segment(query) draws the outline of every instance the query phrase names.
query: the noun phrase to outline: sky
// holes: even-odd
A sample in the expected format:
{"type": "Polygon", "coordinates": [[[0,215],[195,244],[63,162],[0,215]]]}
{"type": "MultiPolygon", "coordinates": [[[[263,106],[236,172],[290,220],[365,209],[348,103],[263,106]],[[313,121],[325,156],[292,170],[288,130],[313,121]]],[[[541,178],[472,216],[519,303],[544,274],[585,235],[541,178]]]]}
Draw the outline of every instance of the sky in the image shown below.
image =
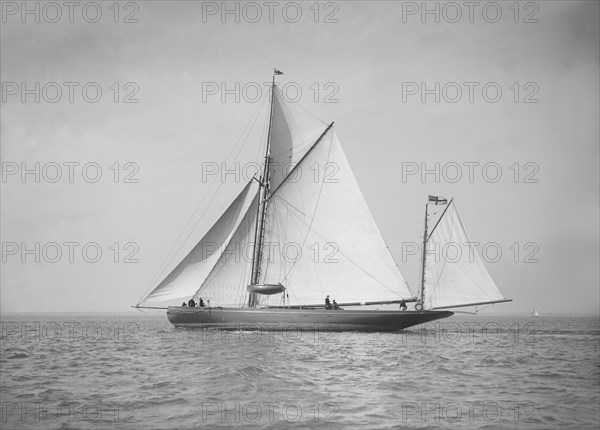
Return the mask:
{"type": "Polygon", "coordinates": [[[22,2],[2,2],[0,40],[2,95],[0,118],[2,265],[0,311],[5,312],[127,312],[154,283],[166,261],[170,268],[201,238],[239,190],[242,181],[228,181],[208,209],[203,197],[212,189],[206,166],[218,165],[241,147],[238,160],[243,164],[261,159],[267,90],[274,66],[285,74],[276,78],[290,99],[324,122],[335,121],[335,129],[363,193],[392,254],[413,291],[417,291],[420,257],[406,252],[422,233],[424,205],[429,194],[453,197],[471,238],[490,251],[485,265],[502,293],[514,302],[495,306],[488,312],[511,313],[599,313],[599,44],[599,2],[483,2],[473,11],[463,3],[418,2],[275,2],[271,15],[266,3],[147,1],[82,3],[72,11],[60,3],[22,2]],[[240,140],[247,126],[255,122],[255,132],[240,140]]]}

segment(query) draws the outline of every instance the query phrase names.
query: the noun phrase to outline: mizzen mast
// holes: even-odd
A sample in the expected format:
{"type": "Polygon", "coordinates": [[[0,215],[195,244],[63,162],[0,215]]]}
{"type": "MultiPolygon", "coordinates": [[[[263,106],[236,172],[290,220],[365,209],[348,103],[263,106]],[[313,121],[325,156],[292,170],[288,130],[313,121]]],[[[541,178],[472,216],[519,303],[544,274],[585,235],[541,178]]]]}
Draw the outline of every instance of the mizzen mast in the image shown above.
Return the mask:
{"type": "Polygon", "coordinates": [[[421,277],[421,281],[419,299],[416,306],[422,310],[424,305],[424,295],[425,281],[426,259],[426,251],[428,228],[428,201],[425,206],[425,211],[424,228],[422,248],[422,258],[421,277]]]}
{"type": "Polygon", "coordinates": [[[422,249],[422,261],[421,274],[422,272],[421,281],[420,296],[417,305],[422,310],[425,304],[425,285],[426,269],[427,247],[427,243],[429,238],[433,233],[446,213],[453,201],[453,199],[448,200],[442,197],[429,195],[425,207],[425,214],[424,229],[422,249]],[[436,205],[440,204],[447,205],[431,231],[428,231],[428,207],[431,201],[436,205]]]}

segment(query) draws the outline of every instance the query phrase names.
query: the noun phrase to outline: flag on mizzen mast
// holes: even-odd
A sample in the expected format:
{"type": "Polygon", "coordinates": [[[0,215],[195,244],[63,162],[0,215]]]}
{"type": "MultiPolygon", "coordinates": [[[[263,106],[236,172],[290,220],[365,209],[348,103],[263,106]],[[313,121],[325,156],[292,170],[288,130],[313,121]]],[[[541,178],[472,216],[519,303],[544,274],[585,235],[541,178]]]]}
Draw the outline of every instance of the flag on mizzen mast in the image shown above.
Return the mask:
{"type": "MultiPolygon", "coordinates": [[[[270,165],[262,253],[255,253],[255,227],[259,203],[259,195],[255,180],[248,184],[210,230],[170,274],[137,305],[200,295],[211,299],[211,306],[245,306],[251,276],[253,257],[261,255],[257,283],[284,285],[291,305],[321,303],[327,293],[343,302],[409,299],[414,297],[387,248],[359,188],[333,128],[333,123],[327,124],[310,115],[296,103],[286,103],[280,90],[275,85],[273,92],[269,155],[270,165]]],[[[266,305],[278,297],[259,297],[259,304],[266,305]]]]}
{"type": "Polygon", "coordinates": [[[498,289],[489,274],[473,243],[469,238],[462,222],[459,217],[454,201],[435,196],[429,196],[428,204],[435,207],[429,215],[435,219],[432,223],[433,228],[429,231],[426,242],[424,259],[423,299],[425,308],[434,309],[496,303],[507,301],[498,289]],[[436,209],[437,205],[443,205],[436,209]]]}

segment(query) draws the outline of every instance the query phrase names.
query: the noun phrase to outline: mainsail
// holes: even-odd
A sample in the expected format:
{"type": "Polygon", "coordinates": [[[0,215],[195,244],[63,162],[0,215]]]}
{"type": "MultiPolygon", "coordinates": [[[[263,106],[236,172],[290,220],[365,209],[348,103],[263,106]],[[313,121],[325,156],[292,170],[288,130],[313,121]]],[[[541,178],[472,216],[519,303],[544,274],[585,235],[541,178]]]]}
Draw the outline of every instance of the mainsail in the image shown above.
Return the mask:
{"type": "Polygon", "coordinates": [[[443,208],[442,215],[435,220],[427,237],[425,250],[424,295],[424,308],[436,309],[507,301],[498,289],[489,274],[481,258],[477,252],[475,244],[470,240],[460,219],[453,199],[449,202],[435,199],[436,207],[443,208]],[[438,206],[439,201],[442,205],[438,206]]]}
{"type": "MultiPolygon", "coordinates": [[[[253,276],[258,284],[283,284],[286,288],[286,304],[299,305],[321,303],[327,293],[341,302],[357,302],[414,298],[387,248],[364,199],[332,127],[309,115],[297,105],[286,103],[279,89],[273,85],[269,143],[265,162],[269,163],[267,177],[249,183],[212,228],[171,273],[137,305],[198,296],[211,300],[212,306],[244,306],[248,295],[246,288],[253,276]],[[261,193],[250,188],[257,182],[268,191],[261,193]],[[258,217],[264,207],[264,219],[258,217]],[[254,262],[257,268],[253,275],[254,262]]],[[[258,297],[248,304],[281,304],[281,295],[271,297],[258,297]]]]}
{"type": "Polygon", "coordinates": [[[409,299],[413,296],[387,248],[363,197],[334,131],[331,127],[281,186],[275,189],[269,200],[262,266],[264,283],[282,283],[288,288],[291,303],[320,303],[327,294],[345,302],[372,300],[388,300],[409,299]]]}

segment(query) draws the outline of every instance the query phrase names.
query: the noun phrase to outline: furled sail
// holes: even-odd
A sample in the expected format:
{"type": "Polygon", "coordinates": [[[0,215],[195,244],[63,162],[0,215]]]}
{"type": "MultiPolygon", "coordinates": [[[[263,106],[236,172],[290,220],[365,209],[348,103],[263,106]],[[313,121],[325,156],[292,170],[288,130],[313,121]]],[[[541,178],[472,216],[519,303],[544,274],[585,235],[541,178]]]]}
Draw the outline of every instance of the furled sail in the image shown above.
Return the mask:
{"type": "Polygon", "coordinates": [[[424,308],[441,308],[465,306],[479,304],[500,302],[506,300],[496,286],[477,251],[474,243],[470,240],[457,212],[454,202],[443,203],[443,213],[432,223],[426,246],[424,293],[424,308]]]}
{"type": "Polygon", "coordinates": [[[312,150],[303,152],[306,156],[291,175],[279,186],[271,187],[273,192],[269,200],[260,280],[265,283],[285,285],[290,304],[308,304],[321,303],[327,294],[341,302],[349,302],[371,300],[396,300],[413,296],[386,246],[364,199],[334,131],[330,128],[312,150]]]}
{"type": "Polygon", "coordinates": [[[146,296],[138,304],[146,304],[181,298],[189,298],[193,296],[212,271],[213,267],[218,264],[220,259],[246,217],[248,210],[255,198],[257,191],[257,187],[254,181],[250,181],[207,233],[177,266],[146,296]]]}

